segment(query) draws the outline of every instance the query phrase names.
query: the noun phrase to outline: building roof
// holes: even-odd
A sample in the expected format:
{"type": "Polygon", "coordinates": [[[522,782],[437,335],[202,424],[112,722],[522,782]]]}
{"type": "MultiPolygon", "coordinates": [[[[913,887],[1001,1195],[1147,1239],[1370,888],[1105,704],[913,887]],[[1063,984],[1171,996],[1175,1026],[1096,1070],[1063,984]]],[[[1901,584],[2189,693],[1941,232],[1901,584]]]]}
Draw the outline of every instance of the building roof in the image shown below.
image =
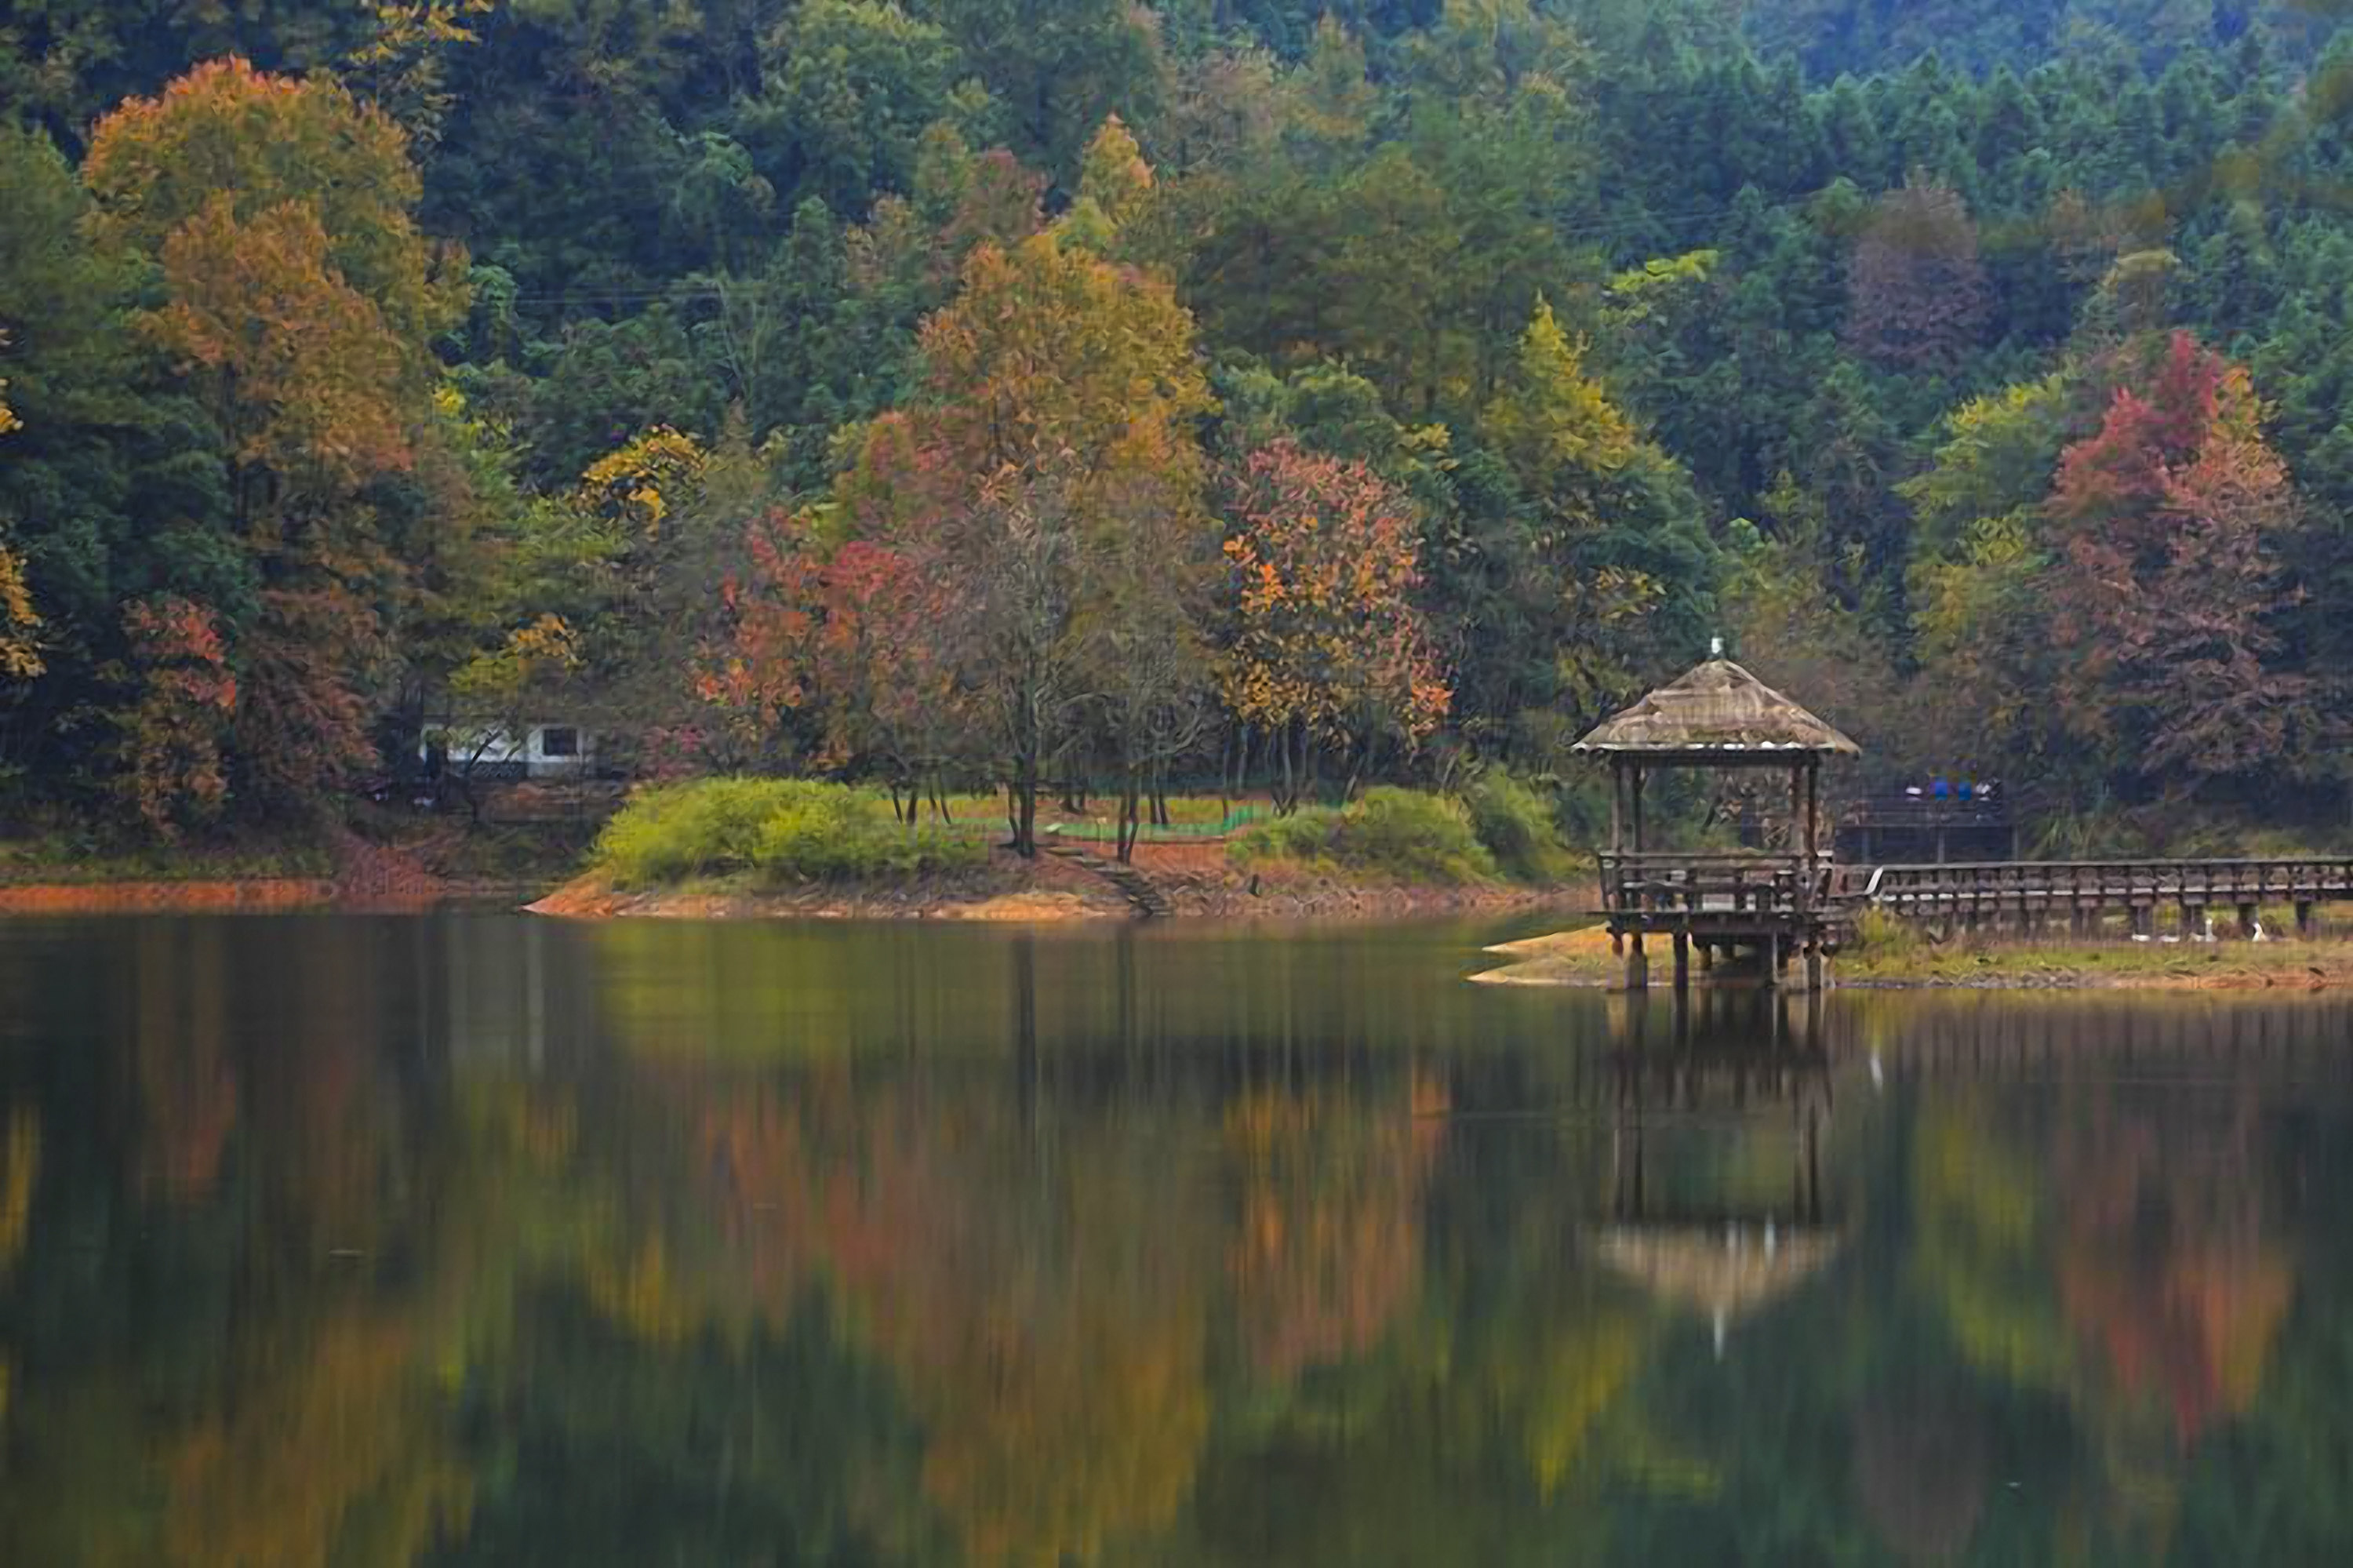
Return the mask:
{"type": "Polygon", "coordinates": [[[1594,728],[1573,747],[1576,752],[1651,756],[1701,755],[1727,761],[1801,753],[1858,756],[1860,748],[1848,736],[1727,659],[1715,658],[1703,663],[1594,728]]]}

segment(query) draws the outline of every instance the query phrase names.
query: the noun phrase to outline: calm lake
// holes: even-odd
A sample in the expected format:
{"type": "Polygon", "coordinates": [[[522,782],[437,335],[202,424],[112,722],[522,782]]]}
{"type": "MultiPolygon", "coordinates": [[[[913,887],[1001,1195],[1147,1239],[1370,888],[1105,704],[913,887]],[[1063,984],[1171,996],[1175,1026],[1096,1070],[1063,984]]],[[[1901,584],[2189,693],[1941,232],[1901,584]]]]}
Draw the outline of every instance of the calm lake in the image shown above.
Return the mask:
{"type": "Polygon", "coordinates": [[[0,924],[0,1560],[31,1568],[106,1564],[1383,1563],[2345,1562],[2353,1551],[2353,1005],[2341,1001],[1841,993],[1813,1004],[1714,997],[1694,1008],[1465,984],[1493,927],[1276,932],[556,923],[498,914],[0,924]]]}

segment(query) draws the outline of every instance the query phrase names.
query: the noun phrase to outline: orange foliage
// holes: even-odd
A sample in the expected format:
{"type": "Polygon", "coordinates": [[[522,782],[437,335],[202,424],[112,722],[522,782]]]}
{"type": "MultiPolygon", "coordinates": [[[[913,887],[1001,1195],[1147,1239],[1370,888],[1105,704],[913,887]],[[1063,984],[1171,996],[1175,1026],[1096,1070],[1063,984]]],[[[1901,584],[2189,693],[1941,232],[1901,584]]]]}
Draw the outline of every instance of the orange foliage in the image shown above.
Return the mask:
{"type": "Polygon", "coordinates": [[[1413,596],[1421,582],[1418,530],[1409,503],[1363,463],[1331,458],[1282,440],[1250,455],[1238,478],[1231,535],[1226,543],[1241,620],[1224,677],[1227,701],[1244,720],[1273,729],[1301,724],[1329,739],[1366,738],[1385,725],[1415,741],[1432,731],[1451,703],[1413,596]]]}
{"type": "Polygon", "coordinates": [[[219,746],[239,690],[227,667],[226,648],[208,609],[168,594],[132,604],[124,613],[135,694],[118,716],[120,765],[116,788],[153,832],[169,837],[184,823],[206,819],[217,811],[227,793],[219,746]]]}
{"type": "Polygon", "coordinates": [[[345,283],[330,267],[328,236],[313,208],[291,202],[241,218],[232,196],[216,196],[165,239],[162,258],[172,299],[153,321],[156,337],[206,385],[239,460],[293,475],[315,471],[328,483],[345,487],[408,467],[413,458],[399,389],[405,351],[375,302],[345,283]]]}

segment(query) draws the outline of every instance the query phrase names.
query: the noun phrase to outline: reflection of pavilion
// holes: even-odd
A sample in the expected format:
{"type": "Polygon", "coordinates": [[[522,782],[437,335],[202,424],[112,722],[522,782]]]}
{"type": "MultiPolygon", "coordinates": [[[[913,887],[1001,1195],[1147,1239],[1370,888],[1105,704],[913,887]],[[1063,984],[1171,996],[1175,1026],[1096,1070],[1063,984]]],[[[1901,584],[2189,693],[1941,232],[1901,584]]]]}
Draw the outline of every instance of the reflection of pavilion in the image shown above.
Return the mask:
{"type": "Polygon", "coordinates": [[[1829,1054],[1821,1040],[1819,1003],[1793,1005],[1784,993],[1705,993],[1672,1009],[1654,1010],[1636,993],[1614,1017],[1611,1219],[1592,1233],[1593,1250],[1605,1266],[1661,1300],[1711,1320],[1720,1348],[1726,1327],[1783,1297],[1830,1262],[1842,1244],[1842,1226],[1825,1213],[1820,1145],[1833,1105],[1829,1054]],[[1728,1115],[1736,1139],[1775,1138],[1778,1108],[1787,1107],[1787,1192],[1721,1176],[1704,1195],[1661,1186],[1655,1175],[1661,1133],[1702,1126],[1728,1115]]]}

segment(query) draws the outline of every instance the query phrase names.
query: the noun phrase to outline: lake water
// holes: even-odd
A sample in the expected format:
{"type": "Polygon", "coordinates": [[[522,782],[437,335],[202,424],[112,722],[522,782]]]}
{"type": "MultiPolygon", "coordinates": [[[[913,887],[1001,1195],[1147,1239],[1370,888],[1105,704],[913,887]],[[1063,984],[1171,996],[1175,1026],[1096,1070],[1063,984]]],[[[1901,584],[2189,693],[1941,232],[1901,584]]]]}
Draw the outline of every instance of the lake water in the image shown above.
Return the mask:
{"type": "Polygon", "coordinates": [[[1458,927],[1301,933],[565,923],[462,916],[16,922],[0,933],[0,1560],[13,1565],[1024,1563],[2341,1563],[2353,1556],[2353,1007],[2335,1000],[1838,994],[1812,1005],[1723,996],[1694,1008],[1465,984],[1487,932],[1458,927]]]}

